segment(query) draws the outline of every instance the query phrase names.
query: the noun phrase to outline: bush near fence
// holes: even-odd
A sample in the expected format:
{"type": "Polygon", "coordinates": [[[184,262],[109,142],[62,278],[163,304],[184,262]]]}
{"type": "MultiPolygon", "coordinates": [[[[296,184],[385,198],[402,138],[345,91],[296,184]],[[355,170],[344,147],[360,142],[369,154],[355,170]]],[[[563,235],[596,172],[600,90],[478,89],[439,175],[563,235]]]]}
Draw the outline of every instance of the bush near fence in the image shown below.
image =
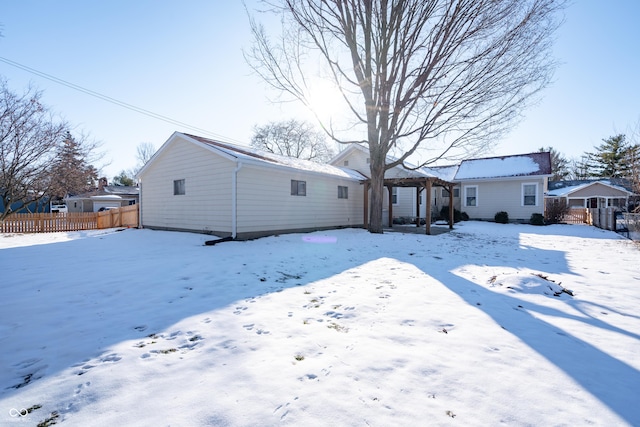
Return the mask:
{"type": "Polygon", "coordinates": [[[46,213],[24,214],[14,214],[0,222],[0,233],[32,233],[61,232],[100,229],[119,227],[138,227],[138,215],[139,213],[137,204],[116,209],[106,210],[102,212],[82,213],[46,213]]]}

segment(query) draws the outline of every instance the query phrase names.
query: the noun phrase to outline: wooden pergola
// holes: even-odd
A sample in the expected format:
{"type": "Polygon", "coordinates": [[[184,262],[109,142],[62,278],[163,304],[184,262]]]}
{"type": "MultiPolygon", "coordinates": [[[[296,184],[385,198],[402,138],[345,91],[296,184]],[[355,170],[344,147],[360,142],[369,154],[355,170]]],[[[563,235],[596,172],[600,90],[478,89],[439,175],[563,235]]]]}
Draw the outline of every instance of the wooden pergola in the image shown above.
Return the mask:
{"type": "MultiPolygon", "coordinates": [[[[388,191],[388,217],[389,227],[393,228],[393,214],[392,191],[392,187],[413,187],[417,189],[416,194],[416,227],[420,227],[420,195],[423,190],[426,190],[425,205],[426,209],[425,216],[425,227],[427,236],[431,234],[431,196],[433,187],[445,187],[449,192],[449,229],[453,229],[454,214],[453,197],[453,189],[456,184],[434,177],[414,177],[410,178],[390,178],[384,180],[384,185],[388,191]]],[[[369,216],[369,198],[370,180],[363,181],[364,187],[364,228],[368,228],[369,216]]]]}

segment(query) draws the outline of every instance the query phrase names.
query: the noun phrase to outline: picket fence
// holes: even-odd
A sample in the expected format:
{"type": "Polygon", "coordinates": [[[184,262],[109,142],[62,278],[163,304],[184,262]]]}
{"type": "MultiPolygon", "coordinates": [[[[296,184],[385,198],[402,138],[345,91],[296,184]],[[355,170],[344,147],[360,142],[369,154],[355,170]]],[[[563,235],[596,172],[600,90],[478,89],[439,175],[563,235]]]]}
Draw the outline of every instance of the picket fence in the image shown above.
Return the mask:
{"type": "Polygon", "coordinates": [[[82,213],[25,213],[13,214],[4,220],[0,222],[0,233],[40,233],[74,231],[111,228],[116,227],[138,227],[139,223],[139,212],[137,204],[116,209],[111,209],[100,212],[82,213]]]}

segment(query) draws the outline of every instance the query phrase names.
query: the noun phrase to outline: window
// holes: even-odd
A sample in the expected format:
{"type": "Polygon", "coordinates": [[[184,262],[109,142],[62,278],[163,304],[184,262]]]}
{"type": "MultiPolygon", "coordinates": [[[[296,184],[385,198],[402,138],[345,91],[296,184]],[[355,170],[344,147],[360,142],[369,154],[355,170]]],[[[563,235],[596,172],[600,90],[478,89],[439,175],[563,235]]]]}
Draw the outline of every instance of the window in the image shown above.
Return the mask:
{"type": "Polygon", "coordinates": [[[370,158],[366,158],[366,163],[369,164],[370,164],[370,158]]]}
{"type": "Polygon", "coordinates": [[[349,161],[347,160],[344,161],[344,166],[347,167],[349,166],[349,161]]]}
{"type": "Polygon", "coordinates": [[[291,195],[302,196],[306,196],[306,181],[292,180],[291,181],[291,195]]]}
{"type": "Polygon", "coordinates": [[[526,183],[522,185],[522,200],[523,206],[537,206],[537,191],[538,183],[526,183]]]}
{"type": "MultiPolygon", "coordinates": [[[[446,188],[442,188],[442,191],[441,196],[444,198],[449,198],[449,190],[446,188]]],[[[459,198],[460,196],[460,189],[457,187],[453,189],[453,192],[454,198],[459,198]]]]}
{"type": "Polygon", "coordinates": [[[397,205],[398,203],[398,187],[392,187],[392,203],[393,205],[397,205]]]}
{"type": "Polygon", "coordinates": [[[469,187],[465,187],[465,206],[470,207],[474,207],[478,206],[477,194],[478,192],[477,186],[467,186],[469,187]]]}
{"type": "Polygon", "coordinates": [[[174,180],[173,183],[174,191],[174,195],[184,195],[186,194],[185,189],[185,179],[180,179],[178,180],[174,180]]]}
{"type": "Polygon", "coordinates": [[[348,199],[348,187],[346,186],[338,186],[338,198],[341,199],[348,199]]]}

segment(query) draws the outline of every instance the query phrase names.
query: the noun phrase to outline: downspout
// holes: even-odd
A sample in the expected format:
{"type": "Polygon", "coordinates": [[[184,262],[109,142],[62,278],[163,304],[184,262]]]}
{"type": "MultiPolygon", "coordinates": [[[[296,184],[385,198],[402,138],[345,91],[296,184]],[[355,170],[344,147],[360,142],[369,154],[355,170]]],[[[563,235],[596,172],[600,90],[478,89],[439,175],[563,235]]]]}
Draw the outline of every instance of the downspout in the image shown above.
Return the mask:
{"type": "Polygon", "coordinates": [[[235,239],[237,235],[237,177],[238,173],[243,166],[242,162],[238,161],[236,167],[233,172],[232,179],[232,215],[231,222],[232,220],[231,233],[231,238],[235,239]]]}
{"type": "Polygon", "coordinates": [[[138,199],[138,226],[137,228],[141,229],[143,228],[142,223],[143,225],[142,214],[142,181],[140,178],[137,182],[139,190],[138,199]]]}

